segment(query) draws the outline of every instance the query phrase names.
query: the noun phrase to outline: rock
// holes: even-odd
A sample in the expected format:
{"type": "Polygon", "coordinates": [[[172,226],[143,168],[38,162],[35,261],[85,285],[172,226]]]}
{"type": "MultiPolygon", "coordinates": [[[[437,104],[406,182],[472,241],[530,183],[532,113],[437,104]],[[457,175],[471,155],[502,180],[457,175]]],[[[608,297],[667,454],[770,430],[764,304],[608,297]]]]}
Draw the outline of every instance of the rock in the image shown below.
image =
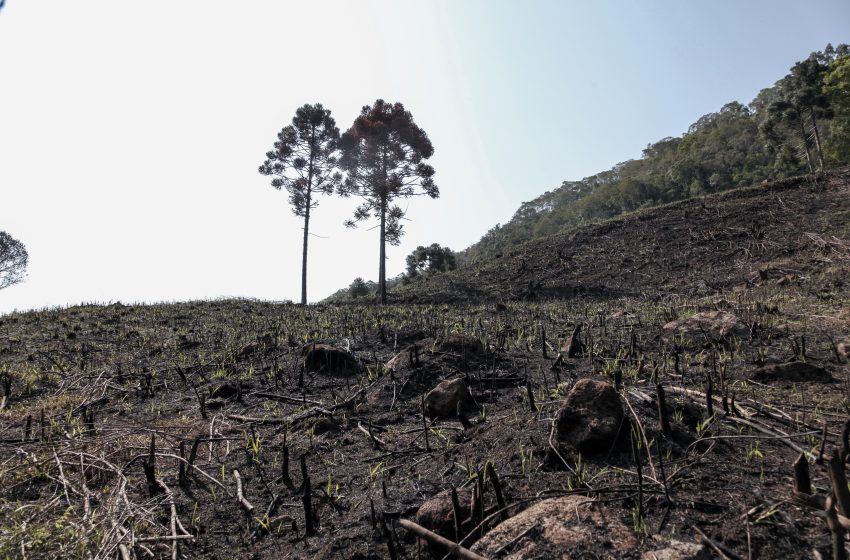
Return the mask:
{"type": "Polygon", "coordinates": [[[477,338],[465,334],[455,333],[447,336],[436,343],[436,351],[455,354],[467,359],[479,357],[483,356],[484,350],[482,342],[477,338]]]}
{"type": "Polygon", "coordinates": [[[433,417],[441,417],[446,418],[457,416],[458,405],[462,406],[470,395],[465,381],[461,378],[454,378],[440,383],[426,394],[424,401],[425,411],[428,416],[433,417]]]}
{"type": "Polygon", "coordinates": [[[357,360],[354,355],[343,349],[326,344],[316,343],[304,345],[301,350],[301,354],[304,360],[304,366],[307,371],[336,375],[353,375],[359,370],[357,360]]]}
{"type": "MultiPolygon", "coordinates": [[[[450,490],[445,490],[425,501],[420,507],[416,515],[416,523],[450,540],[455,540],[454,512],[450,490]]],[[[459,503],[463,512],[468,512],[472,492],[468,489],[457,490],[459,503]]]]}
{"type": "Polygon", "coordinates": [[[576,558],[621,558],[638,546],[638,541],[632,529],[620,520],[620,514],[597,503],[594,499],[575,495],[571,495],[542,501],[501,523],[472,546],[472,551],[485,557],[515,560],[525,560],[531,558],[559,558],[564,560],[576,558]]]}
{"type": "Polygon", "coordinates": [[[414,366],[418,364],[414,361],[418,358],[420,364],[430,359],[431,351],[434,347],[434,343],[433,339],[424,339],[411,344],[391,358],[384,366],[387,369],[397,371],[405,367],[410,366],[412,361],[414,366]]]}
{"type": "Polygon", "coordinates": [[[823,368],[804,362],[788,362],[790,363],[775,364],[769,365],[759,368],[750,374],[751,379],[762,382],[777,381],[806,382],[827,383],[834,381],[829,372],[823,368]]]}
{"type": "Polygon", "coordinates": [[[708,311],[694,314],[690,317],[669,322],[662,329],[663,336],[668,341],[681,336],[688,342],[700,345],[716,342],[727,341],[731,338],[747,338],[750,334],[749,328],[734,314],[724,311],[708,311]]]}
{"type": "Polygon", "coordinates": [[[668,547],[662,549],[645,552],[641,555],[641,560],[710,560],[711,555],[708,549],[705,545],[674,540],[671,540],[668,547]]]}
{"type": "Polygon", "coordinates": [[[556,414],[553,423],[553,435],[564,448],[577,450],[583,453],[592,453],[608,450],[617,439],[623,419],[623,410],[619,395],[611,384],[589,379],[582,379],[577,381],[566,397],[562,406],[556,414]]]}

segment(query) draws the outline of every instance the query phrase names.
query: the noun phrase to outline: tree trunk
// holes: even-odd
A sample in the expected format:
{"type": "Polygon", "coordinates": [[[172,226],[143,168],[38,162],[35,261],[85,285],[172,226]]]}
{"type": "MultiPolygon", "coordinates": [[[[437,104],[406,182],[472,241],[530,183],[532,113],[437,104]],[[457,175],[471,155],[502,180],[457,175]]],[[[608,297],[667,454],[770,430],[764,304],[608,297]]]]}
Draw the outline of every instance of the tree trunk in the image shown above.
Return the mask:
{"type": "Polygon", "coordinates": [[[801,137],[803,144],[805,150],[808,168],[810,173],[814,173],[814,168],[811,155],[809,148],[807,136],[805,129],[803,117],[803,113],[798,113],[800,126],[801,130],[801,137]]]}
{"type": "Polygon", "coordinates": [[[307,264],[308,246],[309,226],[311,199],[311,195],[315,149],[315,128],[314,125],[311,129],[310,153],[308,171],[308,181],[306,189],[306,197],[304,227],[302,264],[302,280],[301,305],[307,305],[307,264]]]}
{"type": "Polygon", "coordinates": [[[815,143],[817,151],[820,169],[822,171],[825,169],[824,162],[817,123],[813,109],[810,106],[810,116],[812,121],[814,132],[815,143]]]}
{"type": "Polygon", "coordinates": [[[307,196],[307,202],[305,210],[304,225],[303,247],[302,266],[301,305],[307,305],[307,266],[308,244],[310,209],[310,193],[308,189],[307,196]]]}
{"type": "Polygon", "coordinates": [[[383,305],[387,303],[386,290],[386,270],[385,263],[386,259],[385,252],[385,244],[386,240],[385,236],[386,218],[386,200],[381,200],[380,243],[380,253],[379,276],[380,303],[383,305]]]}

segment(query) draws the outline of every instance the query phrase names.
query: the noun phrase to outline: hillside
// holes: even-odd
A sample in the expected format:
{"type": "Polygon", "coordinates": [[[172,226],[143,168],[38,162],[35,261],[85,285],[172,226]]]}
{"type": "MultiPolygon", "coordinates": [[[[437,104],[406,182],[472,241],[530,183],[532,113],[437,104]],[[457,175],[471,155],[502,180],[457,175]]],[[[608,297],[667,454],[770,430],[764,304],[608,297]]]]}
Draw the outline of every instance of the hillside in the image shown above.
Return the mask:
{"type": "Polygon", "coordinates": [[[527,299],[571,296],[582,294],[653,297],[665,294],[701,295],[762,282],[800,283],[815,291],[841,288],[848,279],[846,259],[850,254],[850,167],[828,173],[798,177],[637,211],[614,219],[529,242],[493,257],[471,263],[453,272],[433,276],[398,288],[393,294],[399,301],[527,299]]]}
{"type": "Polygon", "coordinates": [[[838,444],[846,433],[850,308],[846,290],[850,260],[850,168],[669,204],[525,244],[499,257],[399,287],[394,297],[408,304],[299,306],[240,300],[157,305],[88,306],[12,314],[0,318],[0,449],[7,458],[0,466],[0,558],[351,558],[443,558],[445,550],[431,547],[413,531],[423,527],[474,551],[467,558],[554,558],[568,551],[578,557],[616,559],[664,558],[682,546],[700,558],[719,548],[728,558],[798,558],[807,550],[828,557],[832,540],[821,510],[830,486],[827,467],[843,456],[838,444]],[[810,470],[811,488],[793,472],[810,470]],[[513,300],[495,310],[493,300],[513,300]]]}
{"type": "Polygon", "coordinates": [[[850,46],[841,44],[834,48],[830,45],[793,66],[788,75],[762,90],[747,105],[734,101],[697,119],[680,137],[668,137],[647,145],[640,158],[620,163],[609,169],[577,181],[565,181],[558,187],[522,204],[510,220],[493,228],[460,255],[468,262],[493,257],[529,240],[541,238],[571,228],[636,210],[694,197],[776,180],[850,163],[850,105],[847,100],[850,83],[850,46]]]}
{"type": "MultiPolygon", "coordinates": [[[[500,313],[490,305],[354,305],[300,306],[239,300],[158,305],[87,306],[5,315],[0,323],[0,559],[252,558],[442,559],[445,553],[416,538],[411,521],[479,553],[466,558],[577,558],[623,559],[670,558],[670,548],[687,548],[694,558],[709,558],[712,547],[723,547],[727,558],[800,558],[813,551],[830,558],[831,537],[821,510],[830,485],[826,465],[837,458],[847,410],[847,348],[850,317],[846,289],[826,300],[785,283],[712,298],[670,298],[658,302],[637,298],[512,302],[500,313]],[[677,326],[698,311],[728,321],[729,335],[677,326]],[[792,494],[795,464],[810,472],[812,486],[792,494]]],[[[709,200],[708,209],[729,200],[752,203],[772,199],[780,207],[834,198],[848,187],[833,182],[709,200]]],[[[571,261],[598,260],[595,270],[614,270],[584,242],[591,233],[626,243],[619,223],[577,231],[571,261]]],[[[780,241],[769,228],[757,241],[770,247],[780,241]]],[[[840,255],[823,251],[818,258],[838,264],[840,255]]],[[[720,225],[700,231],[726,235],[720,225]]]]}

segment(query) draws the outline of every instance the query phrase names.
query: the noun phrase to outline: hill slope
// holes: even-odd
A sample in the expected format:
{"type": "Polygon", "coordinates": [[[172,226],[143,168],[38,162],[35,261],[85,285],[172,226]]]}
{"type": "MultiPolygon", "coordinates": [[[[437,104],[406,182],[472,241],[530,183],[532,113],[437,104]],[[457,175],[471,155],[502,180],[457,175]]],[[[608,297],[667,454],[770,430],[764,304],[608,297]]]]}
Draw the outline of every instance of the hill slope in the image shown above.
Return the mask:
{"type": "Polygon", "coordinates": [[[834,48],[830,45],[794,65],[786,76],[763,90],[746,106],[734,101],[697,119],[681,136],[664,138],[647,146],[640,158],[620,163],[609,169],[577,181],[564,181],[561,186],[522,204],[510,220],[491,229],[477,242],[462,252],[461,257],[469,261],[492,257],[530,240],[542,238],[570,228],[637,210],[702,195],[721,192],[770,180],[774,181],[850,163],[850,108],[846,93],[850,87],[850,46],[841,44],[834,48]]]}
{"type": "Polygon", "coordinates": [[[693,294],[709,293],[753,282],[773,281],[790,282],[805,280],[810,287],[841,287],[847,274],[846,266],[838,266],[850,253],[850,167],[824,174],[805,176],[646,209],[604,222],[529,242],[493,258],[475,262],[453,272],[435,276],[401,287],[394,293],[399,300],[524,299],[570,296],[582,293],[611,296],[629,296],[676,293],[693,294]]]}

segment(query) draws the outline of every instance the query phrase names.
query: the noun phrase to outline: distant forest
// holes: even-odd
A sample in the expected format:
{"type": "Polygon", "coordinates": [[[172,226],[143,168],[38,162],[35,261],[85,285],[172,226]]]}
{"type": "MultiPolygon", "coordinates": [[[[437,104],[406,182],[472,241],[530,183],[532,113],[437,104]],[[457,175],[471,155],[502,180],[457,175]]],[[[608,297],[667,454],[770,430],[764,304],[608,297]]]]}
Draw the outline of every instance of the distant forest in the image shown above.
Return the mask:
{"type": "Polygon", "coordinates": [[[843,44],[836,47],[830,45],[793,66],[788,74],[770,87],[763,89],[748,106],[732,101],[718,111],[701,116],[681,137],[667,137],[647,146],[641,158],[620,163],[608,170],[578,181],[566,181],[559,187],[523,204],[508,223],[493,227],[476,243],[458,255],[460,263],[494,256],[513,246],[583,224],[613,217],[623,213],[687,198],[731,189],[850,163],[850,46],[843,44]]]}

